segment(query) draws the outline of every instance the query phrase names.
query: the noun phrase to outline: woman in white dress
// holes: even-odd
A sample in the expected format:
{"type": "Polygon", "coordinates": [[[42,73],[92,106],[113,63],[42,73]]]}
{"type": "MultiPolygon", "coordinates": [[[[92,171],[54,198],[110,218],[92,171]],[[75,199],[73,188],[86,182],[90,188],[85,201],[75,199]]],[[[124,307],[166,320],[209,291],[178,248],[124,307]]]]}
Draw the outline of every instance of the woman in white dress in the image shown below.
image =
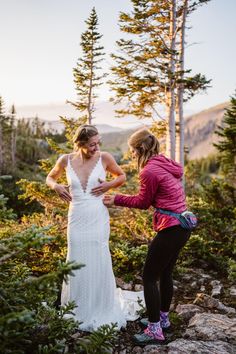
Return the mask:
{"type": "Polygon", "coordinates": [[[70,276],[67,283],[63,283],[62,289],[61,304],[64,305],[70,301],[74,301],[77,306],[74,310],[75,319],[79,321],[81,330],[92,331],[104,324],[117,323],[118,329],[126,325],[126,320],[134,320],[138,317],[135,313],[139,307],[137,299],[144,296],[140,293],[124,292],[116,288],[109,248],[109,236],[110,232],[109,213],[102,200],[104,193],[123,184],[125,180],[125,175],[112,156],[106,152],[100,152],[100,138],[96,127],[89,125],[83,125],[77,129],[74,138],[75,152],[61,156],[46,178],[47,185],[57,193],[62,200],[69,203],[67,238],[68,246],[67,261],[75,261],[86,266],[74,272],[75,276],[70,276]],[[64,170],[66,171],[68,186],[57,183],[57,179],[61,176],[64,170]],[[110,182],[106,181],[106,171],[110,172],[114,178],[110,182]]]}

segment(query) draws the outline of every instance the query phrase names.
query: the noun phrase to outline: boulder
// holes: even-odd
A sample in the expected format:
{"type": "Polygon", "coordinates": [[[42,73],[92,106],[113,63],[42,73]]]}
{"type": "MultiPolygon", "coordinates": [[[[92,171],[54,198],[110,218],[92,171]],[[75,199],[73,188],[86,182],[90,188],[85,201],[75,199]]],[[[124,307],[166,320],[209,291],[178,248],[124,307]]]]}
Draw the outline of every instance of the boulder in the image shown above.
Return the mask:
{"type": "Polygon", "coordinates": [[[204,309],[196,305],[190,304],[180,304],[178,305],[177,306],[175,311],[177,312],[177,313],[183,320],[188,321],[197,313],[201,313],[204,312],[204,309]]]}
{"type": "Polygon", "coordinates": [[[136,353],[147,353],[166,354],[164,353],[171,354],[231,354],[235,353],[236,348],[232,345],[228,343],[221,341],[201,341],[181,339],[178,339],[166,345],[150,345],[145,347],[142,352],[133,352],[136,353]]]}
{"type": "Polygon", "coordinates": [[[236,344],[236,318],[230,318],[225,315],[219,314],[205,313],[200,314],[196,314],[193,318],[191,318],[187,329],[184,334],[184,338],[187,338],[209,341],[219,340],[229,342],[236,344]]]}

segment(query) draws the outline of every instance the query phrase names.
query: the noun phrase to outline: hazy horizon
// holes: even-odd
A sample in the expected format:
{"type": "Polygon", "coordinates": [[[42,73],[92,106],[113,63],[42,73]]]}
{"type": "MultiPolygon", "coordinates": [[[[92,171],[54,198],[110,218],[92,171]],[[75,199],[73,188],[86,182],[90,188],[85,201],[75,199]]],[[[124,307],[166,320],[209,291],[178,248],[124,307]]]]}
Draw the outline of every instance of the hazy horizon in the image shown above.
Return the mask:
{"type": "MultiPolygon", "coordinates": [[[[59,103],[32,105],[27,105],[15,107],[16,108],[17,118],[33,118],[37,116],[41,119],[48,121],[58,121],[60,120],[59,116],[72,117],[76,118],[77,111],[69,104],[59,102],[59,103]]],[[[125,128],[132,128],[138,125],[146,124],[150,122],[150,120],[139,120],[134,117],[129,117],[119,118],[115,117],[114,107],[112,103],[107,101],[98,101],[98,108],[95,112],[93,124],[107,124],[114,127],[125,128]]],[[[216,106],[206,107],[206,108],[202,110],[190,111],[191,110],[185,111],[185,118],[198,113],[205,110],[210,109],[216,106]]],[[[225,103],[223,102],[219,102],[218,105],[225,103]]]]}

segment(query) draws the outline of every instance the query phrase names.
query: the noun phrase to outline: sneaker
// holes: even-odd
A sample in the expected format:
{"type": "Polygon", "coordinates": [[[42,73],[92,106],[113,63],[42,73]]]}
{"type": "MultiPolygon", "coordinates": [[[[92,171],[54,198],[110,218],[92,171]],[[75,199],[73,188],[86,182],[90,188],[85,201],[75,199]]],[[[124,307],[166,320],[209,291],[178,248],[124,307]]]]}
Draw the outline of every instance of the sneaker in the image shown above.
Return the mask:
{"type": "MultiPolygon", "coordinates": [[[[161,326],[164,331],[168,331],[170,329],[171,325],[168,317],[164,319],[163,320],[161,316],[160,320],[161,326]]],[[[139,322],[142,327],[147,327],[149,322],[148,319],[149,318],[144,318],[139,321],[139,322]]]]}
{"type": "Polygon", "coordinates": [[[163,337],[161,339],[156,337],[152,336],[149,335],[144,332],[141,334],[137,334],[133,336],[134,342],[140,346],[144,346],[150,344],[163,344],[165,343],[165,339],[163,335],[162,335],[163,337]]]}
{"type": "Polygon", "coordinates": [[[149,324],[147,328],[144,331],[145,334],[155,339],[156,340],[160,341],[164,341],[165,339],[164,335],[163,334],[162,328],[160,326],[160,322],[153,324],[149,324]]]}
{"type": "Polygon", "coordinates": [[[148,321],[149,323],[148,318],[142,318],[139,322],[142,327],[147,327],[148,325],[148,321]]]}
{"type": "Polygon", "coordinates": [[[168,312],[165,313],[165,312],[160,311],[160,321],[162,329],[167,330],[169,329],[171,325],[169,319],[168,312]]]}

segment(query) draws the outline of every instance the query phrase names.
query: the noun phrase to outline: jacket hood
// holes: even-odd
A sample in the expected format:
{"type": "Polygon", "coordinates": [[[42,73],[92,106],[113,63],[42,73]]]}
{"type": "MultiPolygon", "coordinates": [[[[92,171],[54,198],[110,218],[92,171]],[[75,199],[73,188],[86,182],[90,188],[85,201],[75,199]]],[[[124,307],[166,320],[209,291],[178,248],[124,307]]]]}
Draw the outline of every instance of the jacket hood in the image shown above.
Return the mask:
{"type": "Polygon", "coordinates": [[[176,178],[181,178],[183,174],[183,169],[181,165],[175,161],[170,159],[165,156],[161,154],[159,154],[151,159],[152,162],[154,160],[158,162],[158,166],[162,168],[173,175],[176,178]]]}

